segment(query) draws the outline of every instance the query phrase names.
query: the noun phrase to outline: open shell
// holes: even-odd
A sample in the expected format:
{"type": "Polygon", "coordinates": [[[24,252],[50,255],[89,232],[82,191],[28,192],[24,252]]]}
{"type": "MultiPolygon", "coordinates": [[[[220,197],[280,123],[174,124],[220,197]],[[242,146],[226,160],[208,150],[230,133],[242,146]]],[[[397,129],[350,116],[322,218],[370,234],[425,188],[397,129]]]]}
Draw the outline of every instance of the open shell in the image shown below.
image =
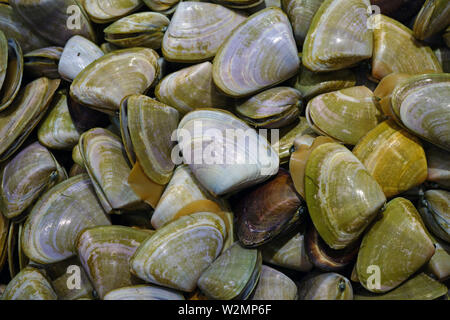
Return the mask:
{"type": "Polygon", "coordinates": [[[6,62],[4,78],[2,84],[0,94],[0,111],[2,111],[12,104],[19,91],[22,82],[24,65],[24,59],[21,47],[15,39],[8,39],[6,46],[3,42],[3,51],[1,55],[6,58],[6,62]]]}
{"type": "Polygon", "coordinates": [[[447,0],[427,0],[416,18],[413,29],[415,37],[420,40],[424,40],[445,29],[449,25],[450,17],[450,2],[447,0]]]}

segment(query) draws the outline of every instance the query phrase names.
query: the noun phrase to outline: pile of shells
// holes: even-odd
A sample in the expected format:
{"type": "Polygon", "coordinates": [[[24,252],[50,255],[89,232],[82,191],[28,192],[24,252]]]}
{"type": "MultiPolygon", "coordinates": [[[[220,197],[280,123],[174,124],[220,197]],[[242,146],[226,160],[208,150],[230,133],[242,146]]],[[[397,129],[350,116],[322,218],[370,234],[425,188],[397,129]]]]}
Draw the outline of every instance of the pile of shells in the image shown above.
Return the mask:
{"type": "Polygon", "coordinates": [[[448,299],[450,270],[450,0],[228,0],[198,1],[162,0],[5,0],[0,3],[0,292],[2,300],[26,299],[59,300],[91,299],[122,300],[281,299],[285,300],[412,299],[448,299]]]}

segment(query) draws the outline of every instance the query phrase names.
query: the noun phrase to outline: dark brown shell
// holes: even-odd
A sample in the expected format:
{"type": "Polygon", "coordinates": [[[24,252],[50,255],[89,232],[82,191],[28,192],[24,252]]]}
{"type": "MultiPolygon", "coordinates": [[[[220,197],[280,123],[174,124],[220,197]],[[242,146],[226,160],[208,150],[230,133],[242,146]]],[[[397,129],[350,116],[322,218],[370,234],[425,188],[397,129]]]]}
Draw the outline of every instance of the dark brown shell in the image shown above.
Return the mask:
{"type": "Polygon", "coordinates": [[[359,242],[353,244],[346,248],[341,250],[337,250],[330,248],[320,236],[312,223],[311,223],[307,231],[305,239],[306,250],[307,254],[314,266],[323,271],[337,271],[341,270],[351,263],[355,259],[359,249],[359,242]]]}
{"type": "Polygon", "coordinates": [[[281,169],[274,178],[254,189],[250,193],[241,195],[242,197],[235,207],[235,212],[237,216],[237,235],[240,242],[243,246],[250,247],[257,247],[269,241],[299,220],[301,208],[304,207],[304,202],[295,190],[292,179],[286,170],[281,169]]]}

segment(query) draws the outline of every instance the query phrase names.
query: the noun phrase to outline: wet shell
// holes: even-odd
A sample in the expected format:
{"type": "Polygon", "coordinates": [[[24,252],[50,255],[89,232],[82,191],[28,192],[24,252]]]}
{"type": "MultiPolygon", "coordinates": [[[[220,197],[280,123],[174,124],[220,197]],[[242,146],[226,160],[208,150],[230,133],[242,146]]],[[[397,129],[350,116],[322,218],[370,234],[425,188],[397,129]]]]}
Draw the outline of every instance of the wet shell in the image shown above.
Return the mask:
{"type": "Polygon", "coordinates": [[[46,48],[38,49],[30,52],[24,55],[24,62],[25,72],[31,76],[35,78],[40,77],[47,77],[53,79],[59,78],[58,67],[59,60],[62,54],[63,48],[59,47],[48,47],[46,48]]]}
{"type": "Polygon", "coordinates": [[[302,95],[306,101],[318,95],[351,87],[356,86],[356,76],[351,70],[347,69],[330,72],[320,73],[313,72],[305,67],[301,67],[294,86],[302,95]]]}
{"type": "Polygon", "coordinates": [[[308,32],[303,49],[303,56],[302,61],[304,66],[315,72],[323,72],[344,69],[355,65],[362,60],[368,59],[372,56],[373,40],[373,35],[372,30],[367,27],[368,16],[367,9],[370,5],[370,0],[326,0],[321,6],[314,17],[308,32]]]}
{"type": "Polygon", "coordinates": [[[271,180],[255,189],[251,192],[242,196],[233,211],[235,212],[238,218],[236,225],[238,239],[243,246],[250,247],[256,247],[268,242],[285,230],[298,220],[299,211],[304,204],[302,199],[296,192],[291,178],[288,172],[281,168],[277,175],[271,180]]]}
{"type": "Polygon", "coordinates": [[[377,126],[382,121],[382,115],[373,93],[367,87],[362,86],[344,89],[334,92],[328,93],[318,96],[310,101],[307,106],[305,113],[309,124],[317,133],[327,135],[346,144],[355,145],[368,132],[377,126]]]}
{"type": "Polygon", "coordinates": [[[98,295],[102,300],[106,293],[112,290],[136,284],[142,282],[130,273],[129,265],[130,257],[133,255],[137,248],[146,238],[152,236],[149,232],[122,226],[101,226],[99,227],[89,228],[82,232],[77,242],[77,251],[81,262],[98,295]]]}
{"type": "Polygon", "coordinates": [[[419,185],[425,181],[427,176],[427,162],[425,153],[419,140],[400,127],[391,119],[380,124],[359,141],[353,150],[356,157],[360,160],[382,188],[387,198],[392,197],[419,185]]]}
{"type": "Polygon", "coordinates": [[[97,0],[83,0],[83,6],[91,20],[96,23],[107,23],[118,19],[122,17],[126,16],[140,8],[143,4],[141,0],[113,0],[109,1],[97,0]]]}
{"type": "Polygon", "coordinates": [[[135,209],[141,205],[141,201],[135,193],[130,187],[127,181],[131,171],[125,155],[125,150],[119,137],[105,129],[101,128],[94,128],[84,133],[80,138],[80,151],[87,171],[92,181],[98,197],[103,207],[108,214],[115,211],[135,209]]]}
{"type": "Polygon", "coordinates": [[[378,19],[377,27],[374,30],[374,48],[372,60],[372,76],[377,79],[381,79],[392,73],[399,73],[418,74],[426,72],[442,72],[442,68],[436,56],[430,47],[420,44],[414,37],[412,31],[397,21],[383,15],[375,15],[370,19],[378,19]]]}
{"type": "Polygon", "coordinates": [[[169,289],[151,285],[138,285],[134,286],[125,287],[113,290],[109,292],[104,296],[103,300],[184,300],[184,296],[180,293],[174,290],[169,289]]]}
{"type": "Polygon", "coordinates": [[[179,114],[177,110],[173,108],[148,97],[141,95],[132,95],[125,99],[121,107],[122,140],[125,141],[125,146],[131,163],[138,161],[144,172],[151,180],[158,184],[163,185],[168,184],[175,166],[171,158],[171,153],[175,143],[171,138],[178,125],[179,119],[179,114]],[[126,138],[130,139],[130,144],[126,138]]]}
{"type": "Polygon", "coordinates": [[[161,12],[165,14],[169,14],[173,12],[177,6],[180,0],[143,0],[143,1],[147,7],[151,9],[153,11],[161,12]]]}
{"type": "Polygon", "coordinates": [[[305,230],[300,231],[283,235],[266,244],[261,247],[263,261],[278,266],[299,271],[306,272],[310,271],[313,267],[306,253],[305,244],[305,230]]]}
{"type": "Polygon", "coordinates": [[[385,294],[377,295],[358,294],[354,296],[355,300],[427,300],[433,300],[442,296],[448,293],[448,288],[444,285],[423,273],[420,273],[393,290],[385,294]]]}
{"type": "Polygon", "coordinates": [[[261,182],[267,179],[278,171],[279,160],[277,154],[270,146],[265,138],[259,135],[244,122],[226,111],[211,109],[204,109],[190,112],[181,121],[178,128],[177,137],[179,147],[183,154],[183,158],[189,165],[194,175],[205,188],[215,195],[219,195],[243,189],[261,182]],[[217,137],[216,144],[210,144],[211,139],[217,137]],[[248,143],[241,143],[239,139],[248,139],[248,143]],[[235,137],[231,132],[240,134],[235,137]],[[212,131],[215,136],[210,136],[212,131]]]}
{"type": "Polygon", "coordinates": [[[78,142],[80,135],[73,123],[67,104],[67,97],[63,92],[58,92],[55,96],[50,107],[50,111],[40,124],[38,130],[38,136],[39,142],[45,146],[52,149],[64,149],[62,150],[72,149],[78,142]]]}
{"type": "Polygon", "coordinates": [[[392,95],[392,111],[397,121],[418,136],[450,152],[450,105],[448,101],[450,100],[450,74],[426,74],[418,76],[411,77],[397,86],[392,95]]]}
{"type": "Polygon", "coordinates": [[[80,35],[94,41],[95,39],[95,32],[89,20],[76,0],[11,0],[10,3],[14,9],[28,25],[32,26],[34,31],[46,40],[59,46],[64,46],[65,42],[74,35],[80,35]]]}
{"type": "Polygon", "coordinates": [[[105,36],[105,40],[114,45],[125,48],[134,47],[145,47],[153,49],[160,49],[164,34],[170,21],[167,17],[162,14],[153,12],[143,12],[130,15],[115,22],[104,29],[105,36]]]}
{"type": "Polygon", "coordinates": [[[11,280],[5,290],[1,298],[3,300],[57,300],[57,296],[52,287],[51,283],[46,278],[38,269],[31,267],[27,267],[11,280]]]}
{"type": "Polygon", "coordinates": [[[325,143],[313,150],[307,162],[305,181],[306,200],[311,218],[318,232],[325,242],[333,249],[342,249],[356,240],[375,217],[383,205],[386,199],[381,188],[360,161],[346,148],[336,143],[325,143]]]}
{"type": "Polygon", "coordinates": [[[3,51],[2,55],[6,57],[6,62],[4,78],[1,88],[0,95],[0,111],[4,110],[10,106],[13,102],[18,93],[21,86],[23,74],[24,62],[23,54],[20,46],[17,41],[13,39],[9,39],[6,44],[7,45],[3,44],[3,51]]]}
{"type": "Polygon", "coordinates": [[[159,71],[159,68],[157,63],[158,55],[154,50],[146,48],[132,48],[114,51],[101,57],[80,72],[74,80],[71,86],[70,93],[72,98],[77,102],[83,105],[111,114],[120,108],[120,104],[123,98],[132,94],[141,94],[146,92],[156,78],[159,71]]]}
{"type": "Polygon", "coordinates": [[[208,60],[214,57],[219,48],[238,25],[245,20],[246,16],[235,12],[217,4],[202,2],[191,2],[187,1],[179,4],[170,22],[169,29],[165,32],[162,45],[162,51],[164,56],[168,61],[189,62],[198,62],[208,60]]]}
{"type": "Polygon", "coordinates": [[[431,147],[426,150],[426,154],[428,166],[428,172],[427,181],[433,182],[445,188],[450,189],[450,153],[436,147],[431,147]]]}
{"type": "Polygon", "coordinates": [[[0,30],[3,31],[7,38],[11,38],[16,39],[22,48],[25,53],[33,50],[42,48],[46,47],[50,44],[41,37],[35,33],[33,29],[28,26],[22,19],[16,11],[9,5],[0,2],[0,30]]]}
{"type": "Polygon", "coordinates": [[[213,197],[196,179],[187,165],[182,165],[177,167],[169,183],[166,187],[151,218],[151,222],[154,228],[158,229],[170,222],[176,219],[177,213],[187,205],[196,201],[207,200],[213,199],[213,197]]]}
{"type": "Polygon", "coordinates": [[[81,36],[75,36],[70,38],[65,45],[58,64],[58,71],[61,77],[67,81],[72,82],[82,70],[86,68],[91,63],[104,55],[100,48],[93,42],[81,36]]]}
{"type": "Polygon", "coordinates": [[[226,94],[235,97],[246,96],[284,81],[295,75],[298,70],[300,63],[297,50],[290,23],[287,17],[279,8],[271,7],[258,12],[246,19],[227,39],[218,51],[213,63],[213,79],[218,88],[226,94]]]}
{"type": "Polygon", "coordinates": [[[445,29],[449,25],[450,17],[450,2],[447,0],[427,0],[416,18],[413,29],[415,37],[420,40],[424,40],[441,31],[445,29]]]}
{"type": "Polygon", "coordinates": [[[297,287],[295,283],[288,277],[281,272],[274,269],[270,267],[263,265],[261,269],[261,274],[257,285],[252,295],[251,300],[297,300],[297,287]]]}
{"type": "Polygon", "coordinates": [[[435,250],[433,242],[429,237],[421,219],[419,214],[411,203],[411,202],[403,198],[396,198],[387,204],[380,220],[376,221],[363,238],[356,265],[358,277],[362,285],[371,292],[385,292],[397,287],[427,262],[428,262],[433,255],[435,250]],[[373,272],[370,266],[378,266],[379,270],[379,288],[371,276],[373,272]]]}
{"type": "Polygon", "coordinates": [[[224,107],[228,106],[229,99],[218,91],[213,81],[212,74],[212,65],[209,61],[181,69],[164,77],[158,84],[155,90],[155,94],[158,100],[177,109],[182,115],[197,108],[205,108],[224,107]]]}
{"type": "Polygon", "coordinates": [[[350,281],[346,278],[336,273],[323,273],[325,274],[313,275],[303,280],[299,286],[299,300],[353,300],[353,290],[350,281]]]}
{"type": "Polygon", "coordinates": [[[314,17],[321,5],[325,0],[281,0],[281,6],[283,10],[287,14],[292,25],[293,30],[296,41],[298,46],[302,46],[303,44],[314,17]]]}
{"type": "Polygon", "coordinates": [[[105,214],[94,192],[91,181],[87,175],[83,174],[66,180],[55,186],[44,194],[36,203],[30,213],[24,225],[24,235],[22,241],[22,247],[28,257],[35,262],[46,264],[61,261],[70,257],[76,253],[76,240],[83,229],[98,225],[109,225],[110,223],[105,214]]]}
{"type": "Polygon", "coordinates": [[[443,190],[430,190],[426,191],[419,207],[419,211],[425,223],[431,232],[438,237],[449,243],[450,243],[450,192],[443,190]]]}
{"type": "Polygon", "coordinates": [[[246,249],[242,247],[237,242],[219,256],[205,271],[198,280],[198,286],[203,293],[211,299],[222,300],[240,299],[244,300],[247,299],[254,289],[260,277],[262,262],[261,254],[255,249],[246,249]]]}
{"type": "Polygon", "coordinates": [[[59,182],[67,178],[66,172],[58,163],[52,154],[44,147],[37,142],[35,142],[24,149],[20,152],[6,164],[2,172],[2,178],[0,192],[0,206],[2,214],[9,219],[17,217],[29,207],[45,191],[52,187],[59,182]]]}
{"type": "Polygon", "coordinates": [[[195,289],[197,281],[204,271],[215,259],[221,252],[226,231],[224,221],[216,215],[211,213],[196,213],[181,218],[157,230],[154,235],[143,242],[139,247],[132,258],[130,264],[133,273],[142,279],[152,283],[187,292],[191,292],[195,289]]]}
{"type": "Polygon", "coordinates": [[[293,123],[298,119],[299,114],[303,111],[302,98],[301,94],[295,89],[288,87],[277,87],[262,92],[254,96],[242,104],[236,107],[237,114],[244,120],[252,126],[266,128],[279,128],[284,127],[293,123]]]}
{"type": "Polygon", "coordinates": [[[0,117],[0,161],[5,161],[19,148],[45,114],[50,101],[58,86],[61,80],[50,80],[47,78],[40,78],[30,83],[21,89],[18,95],[12,104],[0,117]]]}

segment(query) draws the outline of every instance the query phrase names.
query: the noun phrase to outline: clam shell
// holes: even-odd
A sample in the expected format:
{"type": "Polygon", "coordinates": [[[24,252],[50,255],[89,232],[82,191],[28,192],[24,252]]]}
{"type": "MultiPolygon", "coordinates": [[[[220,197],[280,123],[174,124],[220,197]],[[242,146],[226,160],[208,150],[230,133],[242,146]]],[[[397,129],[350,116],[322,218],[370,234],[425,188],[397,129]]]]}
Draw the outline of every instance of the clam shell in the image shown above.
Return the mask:
{"type": "Polygon", "coordinates": [[[136,285],[112,290],[105,295],[103,299],[106,300],[184,300],[184,296],[180,293],[174,290],[169,289],[151,285],[136,285]]]}
{"type": "Polygon", "coordinates": [[[76,244],[78,255],[83,266],[97,293],[101,299],[110,291],[116,289],[136,284],[142,282],[130,273],[129,264],[130,259],[140,244],[147,238],[151,236],[149,232],[128,227],[120,226],[102,226],[87,229],[80,234],[76,244]]]}
{"type": "Polygon", "coordinates": [[[308,272],[314,267],[306,253],[305,244],[305,233],[304,229],[297,232],[292,232],[283,235],[266,244],[261,247],[262,256],[264,262],[277,266],[303,272],[308,272]]]}
{"type": "Polygon", "coordinates": [[[205,188],[215,195],[220,195],[245,188],[263,181],[267,179],[278,171],[279,160],[277,154],[270,146],[265,138],[259,135],[241,120],[226,111],[211,109],[203,109],[190,112],[181,120],[177,134],[177,139],[185,161],[190,167],[194,175],[205,188]],[[216,144],[210,145],[207,151],[203,150],[214,137],[210,133],[218,134],[216,144]],[[248,143],[239,143],[234,135],[229,133],[239,133],[238,140],[241,138],[248,139],[248,143]],[[212,154],[214,159],[209,158],[212,154]]]}
{"type": "Polygon", "coordinates": [[[241,244],[246,247],[256,247],[268,242],[284,231],[299,219],[299,212],[304,204],[303,200],[296,192],[291,178],[288,172],[281,168],[277,175],[271,180],[259,186],[252,191],[242,196],[233,211],[235,212],[238,218],[236,225],[238,238],[241,244]]]}
{"type": "Polygon", "coordinates": [[[388,199],[421,184],[426,180],[427,174],[427,162],[425,153],[419,140],[400,127],[391,119],[380,124],[360,140],[353,150],[354,155],[362,162],[369,172],[380,185],[388,199]]]}
{"type": "Polygon", "coordinates": [[[367,27],[368,16],[367,9],[370,5],[370,0],[325,0],[315,14],[305,40],[302,59],[303,65],[312,71],[319,72],[338,70],[353,66],[363,60],[368,59],[372,56],[373,42],[373,33],[371,29],[367,27]]]}
{"type": "Polygon", "coordinates": [[[380,220],[376,221],[364,236],[358,255],[356,268],[359,280],[364,287],[372,292],[385,292],[397,287],[430,260],[435,250],[433,242],[429,237],[421,219],[419,214],[411,203],[411,202],[403,198],[396,198],[388,202],[380,220]],[[374,265],[379,267],[379,276],[380,286],[378,287],[372,283],[372,272],[369,267],[374,265]]]}
{"type": "Polygon", "coordinates": [[[74,36],[69,39],[65,45],[58,64],[58,71],[61,77],[67,81],[72,82],[82,70],[86,68],[91,63],[104,55],[101,49],[93,42],[81,36],[74,36]]]}
{"type": "Polygon", "coordinates": [[[67,178],[66,172],[58,163],[52,154],[43,146],[36,142],[22,150],[4,166],[2,173],[2,177],[0,189],[0,206],[2,214],[9,219],[17,217],[23,212],[48,189],[67,178]]]}
{"type": "Polygon", "coordinates": [[[295,75],[299,68],[300,62],[291,26],[287,17],[279,8],[271,7],[255,13],[236,28],[219,49],[214,59],[213,66],[213,79],[218,88],[226,94],[235,97],[247,96],[284,81],[295,75]]]}
{"type": "Polygon", "coordinates": [[[106,23],[117,20],[132,13],[140,8],[143,4],[141,0],[113,0],[109,1],[97,0],[83,0],[83,6],[91,20],[96,23],[106,23]]]}
{"type": "Polygon", "coordinates": [[[209,62],[204,62],[199,64],[184,68],[170,74],[163,78],[158,84],[155,90],[155,94],[158,100],[177,109],[182,114],[192,111],[197,108],[205,108],[224,107],[228,105],[229,99],[218,91],[213,81],[212,74],[213,65],[209,62]]]}
{"type": "Polygon", "coordinates": [[[307,231],[305,243],[306,251],[310,260],[315,267],[323,271],[340,271],[354,261],[358,252],[359,246],[358,241],[342,250],[334,250],[327,246],[327,245],[319,235],[314,226],[310,225],[307,231]]]}
{"type": "Polygon", "coordinates": [[[80,135],[73,123],[67,104],[67,97],[63,92],[58,92],[55,96],[52,102],[49,113],[47,115],[40,124],[38,128],[38,138],[40,143],[49,148],[54,149],[71,150],[78,142],[80,135]]]}
{"type": "Polygon", "coordinates": [[[251,300],[297,300],[297,287],[295,283],[288,277],[281,272],[274,269],[268,266],[262,265],[260,278],[258,283],[252,295],[251,300]]]}
{"type": "Polygon", "coordinates": [[[84,163],[79,147],[80,149],[80,145],[78,143],[77,146],[76,144],[72,150],[72,160],[73,160],[75,164],[77,164],[82,167],[84,167],[84,163]]]}
{"type": "Polygon", "coordinates": [[[143,1],[147,7],[151,9],[153,11],[161,12],[165,14],[170,14],[177,6],[180,0],[143,0],[143,1]]]}
{"type": "Polygon", "coordinates": [[[299,286],[299,300],[353,300],[353,290],[350,282],[347,278],[336,273],[322,273],[324,274],[313,275],[303,280],[299,286]]]}
{"type": "Polygon", "coordinates": [[[236,242],[216,259],[205,271],[198,280],[198,286],[203,293],[210,298],[218,300],[247,299],[254,289],[260,277],[262,262],[261,254],[255,249],[246,249],[242,247],[236,242]]]}
{"type": "Polygon", "coordinates": [[[372,91],[364,86],[359,86],[340,90],[335,92],[327,93],[316,97],[309,102],[305,112],[309,125],[319,134],[323,134],[327,135],[346,144],[353,145],[357,144],[359,140],[380,123],[382,119],[382,115],[372,91]]]}
{"type": "Polygon", "coordinates": [[[427,0],[416,18],[413,29],[415,37],[420,40],[424,40],[441,31],[445,29],[449,25],[450,17],[450,2],[446,0],[427,0]]]}
{"type": "Polygon", "coordinates": [[[188,62],[198,62],[208,60],[214,57],[219,48],[238,25],[245,20],[246,16],[235,12],[217,4],[202,2],[193,2],[187,1],[179,4],[170,22],[169,29],[165,32],[162,44],[162,51],[165,59],[169,61],[188,62]]]}
{"type": "Polygon", "coordinates": [[[27,52],[49,46],[49,43],[41,37],[35,33],[35,31],[25,23],[16,11],[9,5],[0,2],[0,30],[3,31],[7,38],[16,39],[22,48],[24,52],[27,52]]]}
{"type": "Polygon", "coordinates": [[[24,62],[25,72],[31,76],[35,78],[40,77],[47,77],[53,79],[59,78],[58,67],[59,60],[62,54],[63,48],[59,47],[48,47],[46,48],[39,49],[29,52],[24,55],[24,62]]]}
{"type": "Polygon", "coordinates": [[[141,205],[140,199],[130,187],[127,181],[131,171],[125,155],[125,151],[120,138],[107,130],[102,128],[94,128],[82,134],[80,138],[80,151],[87,171],[93,183],[96,192],[103,207],[108,214],[113,211],[128,210],[135,209],[141,205]]]}
{"type": "MultiPolygon", "coordinates": [[[[217,3],[230,8],[237,9],[253,9],[257,10],[259,7],[259,5],[264,4],[264,0],[213,0],[213,2],[217,3]]],[[[270,6],[265,6],[268,7],[270,6]]]]}
{"type": "Polygon", "coordinates": [[[138,161],[144,172],[151,180],[159,184],[164,185],[168,183],[171,177],[175,166],[171,158],[171,153],[175,143],[171,139],[172,134],[177,128],[179,120],[178,110],[143,95],[131,95],[126,98],[122,104],[121,109],[121,121],[122,139],[128,152],[129,161],[133,163],[138,161]],[[130,138],[130,144],[125,137],[130,138]]]}
{"type": "Polygon", "coordinates": [[[415,134],[424,139],[450,152],[450,105],[448,102],[450,98],[450,74],[424,74],[426,75],[415,76],[408,79],[397,86],[392,95],[392,112],[396,120],[415,134]]]}
{"type": "Polygon", "coordinates": [[[445,188],[450,189],[450,154],[442,149],[436,147],[432,147],[426,150],[426,154],[428,167],[428,172],[427,181],[433,182],[445,188]]]}
{"type": "Polygon", "coordinates": [[[2,53],[7,55],[7,67],[5,77],[3,83],[1,87],[0,96],[0,111],[2,111],[12,104],[20,89],[23,75],[24,62],[21,47],[15,39],[9,39],[7,43],[7,52],[2,53]]]}
{"type": "Polygon", "coordinates": [[[81,35],[91,40],[95,41],[95,32],[89,20],[76,0],[11,0],[10,3],[17,14],[29,25],[33,27],[33,31],[40,35],[44,39],[59,46],[64,46],[67,40],[74,35],[81,35]],[[70,18],[73,13],[77,14],[77,24],[75,28],[71,26],[70,18]],[[76,11],[72,10],[73,6],[79,7],[76,11]]]}
{"type": "Polygon", "coordinates": [[[177,167],[170,181],[166,187],[156,207],[151,219],[151,223],[156,230],[162,227],[175,219],[178,212],[187,205],[196,201],[207,200],[212,200],[213,196],[198,182],[187,165],[182,165],[177,167]]]}
{"type": "Polygon", "coordinates": [[[269,89],[258,94],[236,107],[237,114],[244,120],[252,126],[266,128],[280,128],[291,124],[297,120],[300,113],[303,111],[302,98],[301,94],[295,89],[288,87],[278,87],[269,89]]]}
{"type": "Polygon", "coordinates": [[[447,280],[450,276],[450,251],[448,246],[437,241],[434,241],[435,248],[435,252],[434,254],[428,263],[427,270],[431,272],[434,277],[441,282],[447,280]]]}
{"type": "Polygon", "coordinates": [[[430,47],[420,44],[414,37],[412,31],[397,21],[383,15],[371,16],[371,19],[377,19],[378,23],[377,28],[374,29],[374,45],[372,61],[372,76],[377,79],[381,79],[392,73],[399,73],[418,74],[426,72],[442,72],[442,68],[436,56],[433,52],[430,47]]]}
{"type": "Polygon", "coordinates": [[[4,214],[0,214],[0,269],[1,267],[2,269],[5,264],[7,258],[8,244],[7,239],[8,241],[8,234],[10,226],[10,220],[5,218],[4,214]]]}
{"type": "Polygon", "coordinates": [[[411,75],[403,73],[391,73],[383,78],[379,83],[374,92],[374,95],[379,99],[379,103],[384,115],[393,117],[391,109],[392,107],[391,101],[392,99],[392,94],[396,86],[402,81],[411,77],[411,75]]]}
{"type": "Polygon", "coordinates": [[[318,95],[330,92],[352,87],[356,86],[356,76],[351,70],[347,69],[330,72],[320,73],[313,72],[305,67],[301,67],[294,86],[302,95],[306,101],[318,95]]]}
{"type": "Polygon", "coordinates": [[[346,148],[336,143],[324,143],[312,151],[306,165],[305,187],[306,195],[306,200],[311,218],[318,232],[325,242],[333,249],[343,249],[357,239],[374,218],[383,205],[386,199],[381,188],[360,161],[346,148]]]}
{"type": "Polygon", "coordinates": [[[3,300],[57,300],[57,296],[52,287],[51,283],[46,278],[38,269],[32,267],[28,267],[24,269],[11,280],[5,290],[1,298],[3,300]]]}
{"type": "Polygon", "coordinates": [[[443,190],[429,190],[424,193],[424,198],[420,207],[419,206],[419,211],[425,223],[431,232],[446,242],[450,243],[450,192],[443,190]]]}
{"type": "Polygon", "coordinates": [[[298,46],[302,46],[306,37],[308,31],[311,25],[314,16],[322,4],[326,0],[281,0],[281,6],[283,10],[288,16],[292,26],[296,42],[298,46]]]}
{"type": "Polygon", "coordinates": [[[86,174],[82,174],[63,181],[46,192],[36,203],[30,213],[24,225],[24,233],[22,241],[22,247],[28,257],[32,260],[39,263],[46,264],[61,261],[70,257],[76,253],[76,240],[83,229],[98,225],[109,225],[110,223],[105,214],[96,196],[89,178],[86,174]]]}
{"type": "Polygon", "coordinates": [[[444,295],[448,292],[448,288],[443,284],[442,284],[423,273],[420,273],[393,290],[385,294],[375,296],[358,294],[354,296],[355,300],[421,300],[432,300],[440,297],[444,295]]]}
{"type": "Polygon", "coordinates": [[[81,71],[74,80],[70,88],[71,97],[77,102],[81,104],[106,113],[112,114],[120,108],[120,104],[123,98],[132,94],[144,94],[154,81],[159,71],[159,68],[157,63],[158,55],[154,50],[146,48],[132,48],[114,51],[101,57],[81,71]]]}
{"type": "Polygon", "coordinates": [[[226,231],[224,221],[213,213],[196,213],[191,215],[182,217],[156,231],[154,235],[143,242],[132,257],[130,264],[133,273],[142,279],[152,283],[187,292],[191,292],[195,289],[197,281],[204,271],[221,252],[226,231]]]}
{"type": "Polygon", "coordinates": [[[4,33],[0,29],[0,90],[2,87],[5,79],[8,66],[8,42],[6,37],[4,33]]]}
{"type": "Polygon", "coordinates": [[[127,16],[115,22],[104,29],[105,36],[105,40],[112,44],[122,48],[137,47],[145,47],[153,49],[160,49],[164,34],[170,22],[170,21],[165,15],[154,12],[142,12],[127,16]]]}
{"type": "Polygon", "coordinates": [[[37,124],[43,117],[51,99],[57,88],[61,80],[50,80],[47,78],[40,78],[31,82],[21,89],[18,95],[12,104],[7,110],[3,112],[0,118],[0,161],[5,161],[19,148],[37,124]]]}

